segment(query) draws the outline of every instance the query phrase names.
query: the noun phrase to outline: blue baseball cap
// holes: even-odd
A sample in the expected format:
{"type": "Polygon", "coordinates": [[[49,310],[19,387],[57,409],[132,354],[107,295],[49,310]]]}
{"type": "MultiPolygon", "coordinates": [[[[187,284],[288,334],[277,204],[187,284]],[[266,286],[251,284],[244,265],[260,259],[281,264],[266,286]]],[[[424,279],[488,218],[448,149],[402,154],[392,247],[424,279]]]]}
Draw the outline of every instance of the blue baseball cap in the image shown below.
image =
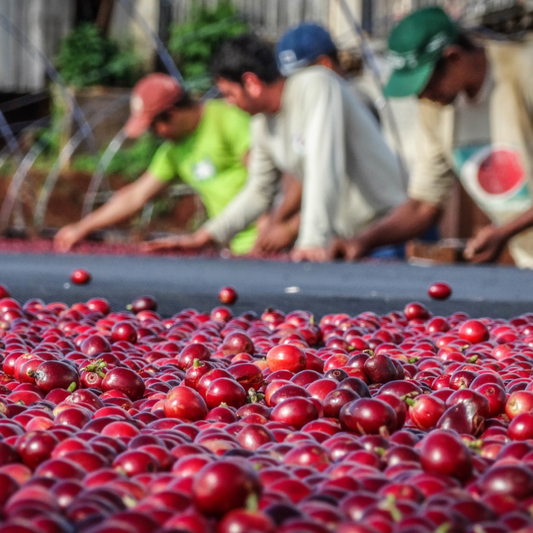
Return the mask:
{"type": "Polygon", "coordinates": [[[313,63],[322,55],[330,53],[336,50],[336,46],[327,30],[315,23],[304,23],[289,29],[281,38],[277,46],[277,60],[280,71],[284,76],[289,76],[297,72],[303,68],[313,63]]]}

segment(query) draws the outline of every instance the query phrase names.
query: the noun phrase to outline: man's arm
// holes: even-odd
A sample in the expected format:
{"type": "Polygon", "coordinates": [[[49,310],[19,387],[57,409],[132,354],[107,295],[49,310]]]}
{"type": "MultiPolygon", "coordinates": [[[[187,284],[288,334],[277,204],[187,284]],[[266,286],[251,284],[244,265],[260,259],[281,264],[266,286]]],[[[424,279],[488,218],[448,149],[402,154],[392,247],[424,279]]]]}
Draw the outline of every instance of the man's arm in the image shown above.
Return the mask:
{"type": "Polygon", "coordinates": [[[219,243],[226,243],[237,234],[245,229],[270,207],[275,195],[280,177],[277,169],[270,156],[268,149],[261,144],[262,132],[261,124],[255,123],[252,127],[252,148],[250,152],[249,171],[248,181],[242,189],[224,209],[220,214],[205,223],[200,231],[211,236],[212,240],[219,243]]]}
{"type": "Polygon", "coordinates": [[[533,207],[518,217],[514,220],[500,227],[490,225],[484,228],[474,237],[468,241],[464,254],[465,258],[474,263],[478,263],[491,262],[497,260],[510,239],[533,226],[533,207]]]}
{"type": "Polygon", "coordinates": [[[444,153],[440,132],[446,118],[442,107],[422,101],[419,108],[419,120],[417,132],[417,161],[409,183],[409,199],[394,209],[389,214],[353,239],[345,241],[337,239],[330,250],[330,257],[344,257],[349,260],[355,260],[363,257],[374,248],[409,240],[420,235],[438,220],[443,205],[452,188],[455,175],[444,153]]]}
{"type": "Polygon", "coordinates": [[[412,199],[410,199],[396,208],[379,222],[375,224],[352,240],[336,240],[330,251],[330,257],[334,258],[339,256],[351,261],[362,258],[373,249],[382,246],[403,242],[421,235],[437,221],[442,209],[437,205],[412,199]]]}
{"type": "Polygon", "coordinates": [[[79,241],[95,230],[110,226],[127,218],[139,210],[143,205],[166,187],[167,183],[159,180],[147,172],[133,183],[124,187],[115,193],[108,202],[77,223],[63,227],[55,236],[54,245],[57,250],[64,252],[68,251],[79,241]]]}
{"type": "MultiPolygon", "coordinates": [[[[468,241],[464,254],[465,258],[474,263],[490,262],[498,259],[499,256],[510,239],[533,226],[533,209],[530,209],[519,216],[515,219],[499,227],[492,225],[485,227],[475,236],[468,241]]],[[[522,95],[525,108],[524,110],[529,117],[530,124],[533,123],[533,55],[530,48],[522,49],[521,61],[518,67],[513,64],[512,67],[516,68],[520,73],[519,80],[522,90],[522,95]]]]}
{"type": "Polygon", "coordinates": [[[289,174],[285,174],[282,179],[284,188],[283,194],[284,194],[282,203],[275,211],[273,214],[273,223],[285,222],[291,219],[300,212],[301,206],[303,185],[301,180],[289,174]]]}
{"type": "Polygon", "coordinates": [[[267,229],[260,234],[250,255],[260,257],[271,254],[276,253],[293,246],[297,238],[300,224],[300,213],[298,212],[289,219],[274,223],[270,223],[267,229]]]}
{"type": "Polygon", "coordinates": [[[346,174],[346,143],[342,88],[335,78],[328,76],[317,76],[301,95],[300,111],[303,119],[302,128],[305,133],[305,153],[301,216],[298,238],[291,255],[294,261],[303,261],[322,262],[327,260],[327,249],[334,235],[334,220],[339,200],[345,186],[346,174]]]}
{"type": "Polygon", "coordinates": [[[305,132],[305,153],[301,216],[298,240],[295,247],[295,260],[317,260],[316,250],[324,251],[334,235],[333,221],[346,174],[345,130],[342,95],[342,91],[336,79],[329,76],[315,78],[313,84],[306,88],[301,110],[304,121],[302,125],[305,132]]]}
{"type": "Polygon", "coordinates": [[[298,236],[300,221],[300,212],[302,192],[302,181],[295,177],[290,175],[283,175],[284,194],[282,204],[277,209],[273,209],[272,213],[265,217],[266,219],[262,225],[258,227],[259,232],[257,240],[251,255],[258,256],[275,253],[292,246],[295,242],[298,236]]]}

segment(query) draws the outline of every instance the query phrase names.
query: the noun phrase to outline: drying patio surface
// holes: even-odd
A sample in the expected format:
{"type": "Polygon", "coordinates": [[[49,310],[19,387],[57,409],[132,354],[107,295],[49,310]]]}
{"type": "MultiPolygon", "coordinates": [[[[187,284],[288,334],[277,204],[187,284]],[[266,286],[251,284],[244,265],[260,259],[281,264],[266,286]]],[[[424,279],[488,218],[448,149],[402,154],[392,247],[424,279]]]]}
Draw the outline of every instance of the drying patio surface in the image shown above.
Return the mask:
{"type": "Polygon", "coordinates": [[[435,315],[447,315],[459,310],[467,312],[474,317],[487,316],[510,317],[533,311],[532,272],[509,267],[436,266],[428,268],[398,263],[364,263],[294,264],[288,261],[264,261],[223,259],[212,257],[118,255],[76,254],[59,255],[48,253],[7,253],[0,248],[0,282],[7,285],[15,298],[22,302],[33,297],[39,297],[47,302],[59,300],[70,304],[97,296],[106,296],[115,311],[122,309],[136,297],[146,294],[152,295],[159,301],[159,312],[168,317],[180,309],[193,307],[204,312],[220,304],[217,298],[219,289],[226,284],[236,286],[240,299],[234,307],[236,313],[252,309],[259,313],[267,307],[275,307],[285,311],[303,308],[318,315],[343,312],[353,315],[366,310],[384,313],[394,309],[402,309],[406,303],[415,300],[424,302],[435,315]],[[454,288],[452,298],[443,302],[430,300],[426,292],[430,284],[440,280],[447,281],[454,288]],[[77,268],[85,268],[92,274],[93,280],[88,286],[75,286],[70,281],[70,273],[77,268]]]}

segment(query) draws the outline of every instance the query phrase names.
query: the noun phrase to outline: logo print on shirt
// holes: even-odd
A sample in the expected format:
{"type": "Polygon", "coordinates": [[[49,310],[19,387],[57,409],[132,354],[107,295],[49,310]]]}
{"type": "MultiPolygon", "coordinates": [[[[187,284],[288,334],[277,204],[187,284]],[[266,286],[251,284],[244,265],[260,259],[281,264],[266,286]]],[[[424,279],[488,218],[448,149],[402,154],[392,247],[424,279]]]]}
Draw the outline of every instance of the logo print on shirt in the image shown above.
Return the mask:
{"type": "Polygon", "coordinates": [[[527,204],[531,203],[531,195],[527,185],[527,177],[520,152],[511,146],[499,145],[489,145],[480,147],[465,147],[456,150],[456,159],[464,161],[460,168],[460,177],[469,193],[483,205],[492,210],[505,210],[510,207],[510,203],[527,204]]]}
{"type": "Polygon", "coordinates": [[[214,177],[216,173],[216,168],[214,164],[210,158],[206,158],[196,163],[193,167],[193,174],[196,180],[200,181],[204,181],[214,177]]]}

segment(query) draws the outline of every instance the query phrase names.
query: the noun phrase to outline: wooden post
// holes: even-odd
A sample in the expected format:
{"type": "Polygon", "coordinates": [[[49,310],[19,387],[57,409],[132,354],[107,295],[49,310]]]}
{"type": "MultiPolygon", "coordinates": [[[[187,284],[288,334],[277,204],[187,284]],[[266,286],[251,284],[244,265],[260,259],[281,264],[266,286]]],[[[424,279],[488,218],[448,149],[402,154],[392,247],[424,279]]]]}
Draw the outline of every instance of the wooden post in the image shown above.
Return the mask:
{"type": "Polygon", "coordinates": [[[114,5],[114,0],[101,0],[96,19],[96,24],[100,29],[104,35],[107,35],[109,29],[110,23],[112,17],[114,5]]]}
{"type": "MultiPolygon", "coordinates": [[[[172,18],[172,0],[159,0],[158,35],[162,43],[166,46],[168,46],[170,35],[170,25],[172,18]]],[[[156,69],[158,71],[165,72],[167,71],[164,63],[159,55],[156,55],[155,59],[156,69]]]]}
{"type": "Polygon", "coordinates": [[[371,35],[373,31],[373,4],[372,0],[363,0],[362,5],[362,10],[361,23],[364,31],[371,35]]]}
{"type": "Polygon", "coordinates": [[[168,44],[169,36],[169,27],[172,17],[172,0],[159,0],[159,16],[158,33],[159,37],[165,46],[168,44]]]}

